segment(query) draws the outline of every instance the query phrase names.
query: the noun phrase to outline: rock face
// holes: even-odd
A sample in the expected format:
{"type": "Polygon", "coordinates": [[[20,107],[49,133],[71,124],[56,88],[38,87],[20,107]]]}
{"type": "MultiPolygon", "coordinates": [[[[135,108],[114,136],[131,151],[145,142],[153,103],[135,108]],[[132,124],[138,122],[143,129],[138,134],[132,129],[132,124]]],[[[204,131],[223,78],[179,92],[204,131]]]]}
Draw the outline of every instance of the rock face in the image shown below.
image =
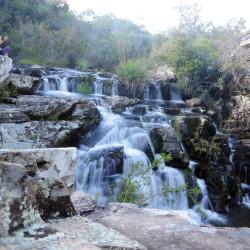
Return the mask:
{"type": "Polygon", "coordinates": [[[0,205],[0,214],[2,223],[0,236],[6,235],[20,228],[24,228],[33,223],[42,222],[41,219],[46,220],[52,216],[58,215],[64,217],[76,214],[74,207],[70,199],[73,189],[74,179],[76,168],[76,161],[77,157],[75,148],[69,148],[65,149],[45,149],[23,150],[1,150],[0,155],[0,205]]]}
{"type": "Polygon", "coordinates": [[[151,130],[150,134],[152,142],[154,146],[156,154],[157,153],[170,153],[172,158],[172,160],[168,162],[166,162],[166,164],[174,167],[183,169],[188,167],[189,161],[188,157],[185,152],[183,152],[181,145],[176,136],[174,129],[170,126],[169,127],[163,128],[155,128],[151,130]]]}
{"type": "Polygon", "coordinates": [[[0,148],[27,148],[50,147],[76,146],[81,135],[92,127],[98,124],[100,120],[100,114],[94,104],[89,101],[66,98],[35,96],[21,96],[17,98],[9,98],[8,101],[11,104],[0,104],[0,133],[1,137],[0,142],[0,148]]]}
{"type": "Polygon", "coordinates": [[[9,75],[10,70],[11,72],[12,66],[12,59],[7,57],[0,56],[0,83],[2,83],[9,75]]]}

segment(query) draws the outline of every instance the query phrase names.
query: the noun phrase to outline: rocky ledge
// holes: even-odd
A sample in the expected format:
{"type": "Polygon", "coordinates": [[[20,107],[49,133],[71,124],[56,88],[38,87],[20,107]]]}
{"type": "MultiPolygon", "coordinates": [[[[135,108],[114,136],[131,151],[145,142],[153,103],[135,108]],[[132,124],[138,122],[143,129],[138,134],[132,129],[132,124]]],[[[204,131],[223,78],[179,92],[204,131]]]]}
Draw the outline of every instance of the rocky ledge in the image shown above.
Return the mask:
{"type": "Polygon", "coordinates": [[[38,96],[28,95],[24,95],[16,98],[5,98],[3,103],[0,104],[0,148],[8,148],[12,149],[21,148],[59,147],[68,146],[76,146],[81,135],[97,125],[100,120],[100,116],[99,112],[95,106],[91,101],[77,99],[66,97],[38,96]]]}

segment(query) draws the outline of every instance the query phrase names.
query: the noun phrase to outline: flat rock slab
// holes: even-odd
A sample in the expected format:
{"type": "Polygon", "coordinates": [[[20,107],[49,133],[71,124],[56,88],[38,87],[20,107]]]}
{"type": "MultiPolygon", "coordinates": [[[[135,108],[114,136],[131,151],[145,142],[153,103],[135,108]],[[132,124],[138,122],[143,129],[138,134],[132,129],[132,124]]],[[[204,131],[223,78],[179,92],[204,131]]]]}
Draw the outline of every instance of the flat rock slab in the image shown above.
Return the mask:
{"type": "Polygon", "coordinates": [[[190,223],[190,219],[186,211],[171,211],[151,209],[142,209],[126,205],[119,204],[117,205],[110,205],[104,210],[97,211],[90,216],[92,220],[101,223],[107,227],[117,230],[130,239],[137,241],[149,249],[161,250],[165,250],[169,249],[174,250],[182,250],[190,249],[194,250],[198,249],[215,250],[250,249],[250,228],[217,228],[210,226],[201,226],[190,223]]]}
{"type": "Polygon", "coordinates": [[[93,222],[86,218],[77,216],[71,218],[52,221],[46,225],[38,226],[26,230],[20,231],[13,237],[4,238],[0,239],[0,250],[28,250],[32,249],[55,250],[94,250],[98,249],[129,250],[136,249],[141,250],[145,250],[146,248],[135,241],[129,239],[117,231],[106,227],[101,224],[93,222]]]}

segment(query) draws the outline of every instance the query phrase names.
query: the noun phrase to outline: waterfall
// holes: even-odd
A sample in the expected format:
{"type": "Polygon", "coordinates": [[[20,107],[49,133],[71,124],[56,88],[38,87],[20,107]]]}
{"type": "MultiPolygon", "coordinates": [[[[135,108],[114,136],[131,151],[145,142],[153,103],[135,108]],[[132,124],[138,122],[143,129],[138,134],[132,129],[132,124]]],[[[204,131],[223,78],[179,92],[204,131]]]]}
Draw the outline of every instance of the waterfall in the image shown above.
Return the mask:
{"type": "Polygon", "coordinates": [[[77,190],[87,192],[93,194],[97,199],[98,203],[104,205],[109,201],[114,201],[119,191],[119,184],[123,179],[128,177],[131,173],[133,174],[132,181],[137,184],[139,194],[143,196],[147,205],[152,208],[173,209],[187,209],[188,207],[186,190],[180,188],[185,186],[185,181],[183,175],[180,171],[165,165],[159,154],[153,157],[160,159],[160,164],[157,171],[153,171],[151,163],[146,152],[151,151],[153,155],[154,150],[147,130],[142,127],[137,126],[133,126],[121,116],[114,114],[104,107],[97,106],[102,116],[102,121],[97,131],[103,135],[95,144],[93,148],[79,153],[79,162],[76,185],[77,190]],[[134,173],[134,167],[139,164],[139,175],[134,173]],[[169,191],[166,197],[163,193],[166,186],[169,191]],[[108,155],[113,155],[116,159],[110,160],[108,155]],[[122,169],[119,164],[123,160],[122,169]]]}
{"type": "Polygon", "coordinates": [[[148,85],[147,84],[144,90],[144,100],[155,100],[160,101],[164,100],[162,98],[161,88],[160,84],[155,81],[151,81],[148,85]]]}
{"type": "Polygon", "coordinates": [[[116,78],[112,78],[112,84],[113,82],[112,87],[112,96],[118,96],[119,95],[118,86],[119,82],[116,78]]]}
{"type": "Polygon", "coordinates": [[[97,76],[96,80],[94,82],[94,88],[95,92],[94,93],[98,95],[102,95],[103,93],[103,78],[102,78],[98,76],[97,76]]]}

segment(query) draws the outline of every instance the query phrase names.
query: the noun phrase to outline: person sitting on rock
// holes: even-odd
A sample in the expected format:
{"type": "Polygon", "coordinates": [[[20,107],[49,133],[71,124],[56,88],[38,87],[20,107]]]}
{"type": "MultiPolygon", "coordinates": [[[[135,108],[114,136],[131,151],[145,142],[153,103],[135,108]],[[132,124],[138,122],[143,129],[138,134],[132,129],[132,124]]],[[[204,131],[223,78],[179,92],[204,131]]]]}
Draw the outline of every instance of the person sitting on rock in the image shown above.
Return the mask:
{"type": "Polygon", "coordinates": [[[8,55],[11,49],[8,42],[9,38],[8,40],[8,36],[2,37],[4,36],[0,35],[0,55],[8,57],[8,55]]]}

